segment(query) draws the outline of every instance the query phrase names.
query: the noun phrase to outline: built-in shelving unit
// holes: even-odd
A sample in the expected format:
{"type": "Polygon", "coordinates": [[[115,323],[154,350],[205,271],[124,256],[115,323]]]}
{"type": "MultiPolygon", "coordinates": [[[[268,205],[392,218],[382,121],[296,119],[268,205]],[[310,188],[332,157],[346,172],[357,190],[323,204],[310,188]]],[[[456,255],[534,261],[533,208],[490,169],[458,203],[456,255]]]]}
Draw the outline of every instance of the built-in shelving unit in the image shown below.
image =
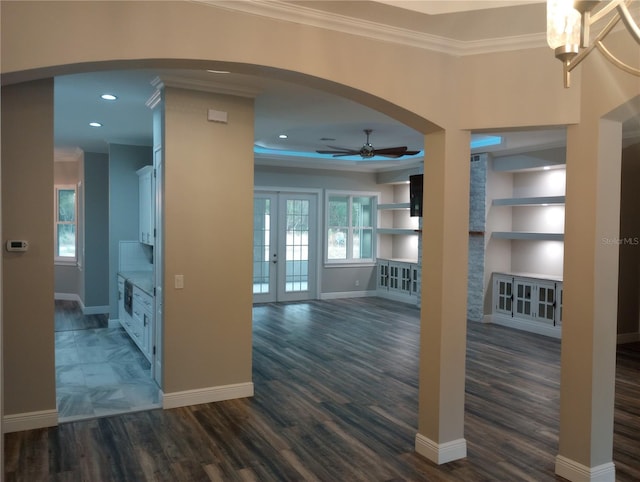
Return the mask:
{"type": "Polygon", "coordinates": [[[512,198],[493,199],[492,204],[494,206],[536,206],[559,205],[563,205],[565,202],[565,195],[560,196],[544,196],[534,197],[512,198]]]}
{"type": "Polygon", "coordinates": [[[380,296],[416,304],[419,289],[418,278],[419,265],[418,260],[419,218],[410,216],[409,189],[409,183],[393,184],[391,202],[382,202],[377,205],[379,224],[377,229],[378,241],[377,282],[377,291],[380,296]]]}
{"type": "Polygon", "coordinates": [[[486,233],[490,238],[485,248],[484,285],[490,287],[493,295],[485,300],[484,313],[491,316],[492,321],[510,326],[551,336],[560,336],[564,242],[564,215],[566,167],[558,162],[563,156],[562,148],[547,151],[495,158],[488,164],[486,183],[486,201],[489,207],[486,219],[486,233]],[[549,166],[540,165],[545,155],[554,159],[549,166]],[[537,273],[530,277],[522,273],[537,273]]]}
{"type": "Polygon", "coordinates": [[[546,240],[551,241],[564,241],[564,233],[554,233],[532,232],[520,232],[510,231],[506,232],[494,231],[491,236],[497,239],[518,240],[528,240],[533,241],[537,240],[542,241],[546,240]]]}

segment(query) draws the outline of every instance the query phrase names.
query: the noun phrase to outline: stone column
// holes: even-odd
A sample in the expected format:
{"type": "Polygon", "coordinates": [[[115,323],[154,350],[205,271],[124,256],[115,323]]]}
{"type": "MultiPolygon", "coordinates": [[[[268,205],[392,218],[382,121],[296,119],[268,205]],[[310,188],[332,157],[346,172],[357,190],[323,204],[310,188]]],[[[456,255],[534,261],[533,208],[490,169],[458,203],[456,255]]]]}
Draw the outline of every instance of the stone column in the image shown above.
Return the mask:
{"type": "Polygon", "coordinates": [[[419,391],[419,431],[416,437],[416,451],[436,463],[441,464],[466,456],[466,441],[464,437],[464,397],[465,373],[468,227],[469,199],[469,132],[442,131],[425,136],[425,145],[422,256],[422,292],[419,391]]]}

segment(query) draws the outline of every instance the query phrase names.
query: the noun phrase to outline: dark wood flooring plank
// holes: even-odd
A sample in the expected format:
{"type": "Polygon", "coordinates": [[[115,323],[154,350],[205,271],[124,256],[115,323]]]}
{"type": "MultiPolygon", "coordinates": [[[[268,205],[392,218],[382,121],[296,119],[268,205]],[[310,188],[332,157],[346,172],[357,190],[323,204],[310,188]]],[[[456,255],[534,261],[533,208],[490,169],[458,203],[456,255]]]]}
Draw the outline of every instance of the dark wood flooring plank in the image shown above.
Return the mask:
{"type": "MultiPolygon", "coordinates": [[[[268,481],[371,482],[428,481],[555,481],[554,467],[558,446],[560,355],[560,341],[493,325],[469,323],[467,337],[465,436],[468,443],[468,457],[439,467],[414,453],[418,406],[419,311],[414,307],[376,298],[267,304],[254,306],[254,397],[164,411],[155,410],[81,422],[66,423],[54,428],[6,435],[5,464],[7,481],[172,481],[268,481]]],[[[618,346],[614,448],[617,481],[640,480],[640,464],[637,455],[640,444],[640,343],[618,346]]]]}

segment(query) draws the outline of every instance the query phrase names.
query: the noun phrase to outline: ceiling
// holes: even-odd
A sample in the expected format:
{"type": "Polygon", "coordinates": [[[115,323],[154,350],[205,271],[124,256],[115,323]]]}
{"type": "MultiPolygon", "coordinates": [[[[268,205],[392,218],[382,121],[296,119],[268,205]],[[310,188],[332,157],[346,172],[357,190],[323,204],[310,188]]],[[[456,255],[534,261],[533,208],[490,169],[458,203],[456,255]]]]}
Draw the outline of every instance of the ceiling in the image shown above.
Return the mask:
{"type": "MultiPolygon", "coordinates": [[[[88,152],[107,153],[109,143],[152,145],[152,111],[145,104],[155,91],[153,81],[157,78],[180,85],[205,86],[255,96],[255,129],[256,163],[321,167],[342,169],[379,170],[415,165],[422,160],[422,154],[395,159],[321,156],[314,151],[334,146],[358,149],[365,143],[364,129],[373,129],[369,142],[376,148],[407,146],[409,150],[423,150],[423,135],[385,115],[347,99],[299,85],[256,76],[233,73],[215,73],[202,70],[163,69],[96,72],[55,77],[55,144],[59,151],[78,148],[88,152]],[[117,101],[104,101],[100,97],[104,92],[118,96],[117,101]],[[88,127],[91,121],[101,122],[102,127],[88,127]],[[285,140],[278,137],[282,134],[288,135],[285,140]]],[[[339,29],[345,21],[352,28],[363,28],[362,35],[377,35],[365,29],[375,25],[379,31],[392,27],[397,42],[404,33],[427,35],[425,42],[437,38],[441,50],[449,43],[452,49],[466,48],[479,40],[486,46],[490,35],[497,47],[518,33],[513,26],[528,35],[539,38],[544,27],[544,3],[540,1],[405,1],[399,0],[379,2],[345,1],[286,1],[252,2],[201,0],[225,8],[259,8],[262,15],[296,15],[299,21],[324,22],[326,27],[339,29]],[[496,22],[507,17],[518,21],[496,22]],[[468,25],[484,25],[471,30],[468,25]]],[[[518,152],[537,146],[544,148],[564,145],[564,128],[524,132],[489,133],[502,136],[502,143],[478,151],[518,152]]],[[[472,141],[482,141],[488,134],[472,134],[472,141]]],[[[640,131],[637,120],[628,130],[640,131]]]]}

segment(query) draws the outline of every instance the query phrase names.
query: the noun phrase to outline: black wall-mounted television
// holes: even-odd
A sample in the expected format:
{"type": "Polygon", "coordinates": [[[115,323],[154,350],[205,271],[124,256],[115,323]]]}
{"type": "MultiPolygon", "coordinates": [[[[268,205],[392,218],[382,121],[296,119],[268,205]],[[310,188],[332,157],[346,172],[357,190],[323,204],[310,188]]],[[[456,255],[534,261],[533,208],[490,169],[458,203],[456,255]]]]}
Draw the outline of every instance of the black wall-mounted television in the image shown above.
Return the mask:
{"type": "Polygon", "coordinates": [[[410,186],[410,217],[422,217],[423,195],[423,174],[409,176],[410,186]]]}

